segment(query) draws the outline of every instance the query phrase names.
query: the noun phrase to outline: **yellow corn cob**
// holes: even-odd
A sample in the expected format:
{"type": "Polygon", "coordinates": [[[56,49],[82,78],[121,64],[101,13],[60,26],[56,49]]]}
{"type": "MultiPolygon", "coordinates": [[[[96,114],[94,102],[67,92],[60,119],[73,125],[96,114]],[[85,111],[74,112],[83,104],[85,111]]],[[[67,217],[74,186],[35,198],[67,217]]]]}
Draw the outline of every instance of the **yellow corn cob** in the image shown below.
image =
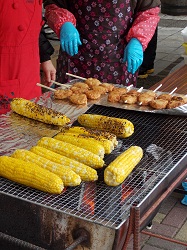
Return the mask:
{"type": "Polygon", "coordinates": [[[70,121],[70,119],[63,114],[59,112],[53,110],[44,106],[37,104],[25,99],[21,98],[15,98],[11,101],[10,105],[12,110],[20,115],[36,120],[49,124],[63,126],[69,123],[70,121]]]}
{"type": "Polygon", "coordinates": [[[69,135],[72,137],[73,136],[75,138],[85,138],[85,139],[90,141],[88,142],[95,143],[99,143],[104,148],[105,154],[109,154],[114,150],[114,146],[112,142],[111,141],[107,139],[94,136],[92,138],[92,136],[76,133],[71,133],[67,131],[67,132],[63,133],[69,135]]]}
{"type": "Polygon", "coordinates": [[[14,152],[11,156],[15,158],[23,160],[28,162],[32,162],[43,168],[44,168],[50,171],[59,176],[62,180],[65,186],[76,186],[80,184],[81,183],[81,179],[79,175],[77,174],[72,170],[68,167],[61,164],[55,163],[49,160],[30,151],[23,149],[18,149],[14,151],[14,152]]]}
{"type": "Polygon", "coordinates": [[[103,159],[104,158],[105,150],[103,146],[99,143],[96,141],[89,140],[89,138],[86,138],[78,136],[77,137],[73,136],[69,133],[60,133],[55,136],[54,135],[54,140],[55,139],[69,143],[73,144],[74,145],[85,149],[92,152],[93,153],[97,155],[103,159]]]}
{"type": "Polygon", "coordinates": [[[104,180],[107,185],[112,186],[116,186],[120,184],[125,180],[135,167],[140,161],[143,156],[143,151],[141,147],[136,146],[132,146],[120,155],[112,162],[107,166],[104,172],[104,180]]]}
{"type": "Polygon", "coordinates": [[[115,134],[117,137],[121,138],[125,138],[131,136],[134,132],[134,126],[129,120],[125,119],[118,118],[105,116],[101,115],[89,114],[83,114],[78,116],[78,122],[83,126],[91,128],[103,130],[108,131],[115,134]]]}
{"type": "Polygon", "coordinates": [[[98,178],[97,171],[94,169],[90,167],[75,160],[69,158],[65,156],[63,156],[45,148],[39,146],[35,146],[31,148],[30,151],[40,156],[50,160],[56,163],[61,164],[68,167],[80,176],[82,181],[96,181],[98,178]]]}
{"type": "Polygon", "coordinates": [[[34,163],[26,162],[22,160],[13,158],[8,156],[1,156],[0,159],[0,176],[1,176],[10,180],[42,191],[50,193],[59,194],[61,193],[64,187],[63,182],[61,178],[55,174],[47,170],[42,168],[34,163]]]}
{"type": "Polygon", "coordinates": [[[43,137],[38,141],[37,145],[48,149],[57,153],[65,156],[78,161],[91,167],[96,169],[101,168],[103,167],[104,163],[103,159],[102,159],[97,155],[96,155],[89,151],[69,143],[57,140],[53,138],[47,137],[43,137]]]}
{"type": "Polygon", "coordinates": [[[71,126],[73,127],[63,128],[62,132],[75,133],[76,133],[89,136],[99,138],[110,140],[113,144],[115,146],[119,145],[117,140],[116,135],[106,131],[102,131],[95,129],[91,129],[83,127],[77,126],[71,126]]]}

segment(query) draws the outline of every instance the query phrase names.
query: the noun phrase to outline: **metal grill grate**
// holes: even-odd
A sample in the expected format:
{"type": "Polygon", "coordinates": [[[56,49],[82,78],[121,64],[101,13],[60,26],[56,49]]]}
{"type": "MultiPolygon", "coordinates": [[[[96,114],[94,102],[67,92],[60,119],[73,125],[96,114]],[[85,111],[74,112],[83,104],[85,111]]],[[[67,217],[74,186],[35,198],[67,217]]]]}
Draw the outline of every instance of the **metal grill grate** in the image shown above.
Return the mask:
{"type": "MultiPolygon", "coordinates": [[[[186,138],[187,132],[187,119],[183,117],[172,116],[117,109],[112,107],[105,107],[98,105],[94,105],[86,112],[129,119],[135,125],[135,133],[129,138],[119,140],[119,144],[115,150],[109,155],[104,158],[107,165],[119,154],[132,145],[137,145],[143,148],[144,152],[144,157],[140,163],[123,184],[117,187],[108,187],[103,181],[103,169],[98,170],[99,180],[93,183],[83,183],[77,187],[68,188],[60,195],[51,195],[20,185],[14,183],[3,178],[0,179],[0,192],[24,200],[68,214],[85,220],[112,228],[117,229],[126,221],[129,216],[130,208],[133,205],[141,206],[144,200],[148,198],[151,200],[151,192],[156,189],[165,178],[169,179],[171,173],[175,171],[181,159],[187,158],[187,142],[186,138]]],[[[74,125],[79,124],[75,121],[74,125]]]]}

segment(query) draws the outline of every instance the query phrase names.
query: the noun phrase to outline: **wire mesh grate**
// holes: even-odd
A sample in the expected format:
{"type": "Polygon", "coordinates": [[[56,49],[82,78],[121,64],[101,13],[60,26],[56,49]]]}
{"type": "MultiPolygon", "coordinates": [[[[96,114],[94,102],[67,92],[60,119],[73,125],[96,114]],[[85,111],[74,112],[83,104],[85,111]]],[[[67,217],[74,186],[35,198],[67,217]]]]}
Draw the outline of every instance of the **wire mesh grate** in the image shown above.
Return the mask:
{"type": "MultiPolygon", "coordinates": [[[[122,185],[115,187],[108,187],[104,182],[103,169],[98,169],[98,174],[99,178],[97,182],[89,183],[84,182],[79,186],[66,188],[61,195],[50,195],[9,181],[3,178],[0,179],[0,192],[33,203],[49,208],[95,223],[108,227],[117,229],[128,219],[131,205],[140,205],[143,199],[149,198],[151,201],[151,193],[153,189],[156,189],[160,182],[169,177],[171,172],[174,171],[182,158],[187,157],[187,142],[186,138],[187,132],[187,121],[185,117],[182,117],[148,113],[144,113],[135,111],[123,110],[111,107],[106,107],[98,105],[94,105],[85,113],[99,114],[129,119],[134,124],[135,130],[134,134],[130,137],[125,139],[119,139],[119,144],[113,152],[105,157],[106,166],[121,153],[132,145],[137,145],[143,148],[144,152],[144,156],[142,160],[135,169],[129,176],[122,185]]],[[[73,125],[79,125],[76,121],[73,125]]]]}

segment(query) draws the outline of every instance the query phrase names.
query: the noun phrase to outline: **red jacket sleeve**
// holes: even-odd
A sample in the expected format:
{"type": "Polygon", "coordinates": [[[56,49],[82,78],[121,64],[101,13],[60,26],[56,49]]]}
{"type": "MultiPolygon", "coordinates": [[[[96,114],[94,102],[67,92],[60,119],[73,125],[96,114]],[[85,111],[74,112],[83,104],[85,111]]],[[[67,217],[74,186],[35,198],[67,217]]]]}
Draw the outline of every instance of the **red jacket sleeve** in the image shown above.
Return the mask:
{"type": "Polygon", "coordinates": [[[50,28],[54,30],[58,37],[60,37],[60,29],[62,25],[66,22],[72,22],[75,27],[76,25],[76,20],[73,14],[67,10],[66,9],[60,8],[54,4],[53,4],[46,6],[45,15],[48,24],[50,28]]]}
{"type": "Polygon", "coordinates": [[[143,47],[143,50],[145,50],[154,33],[160,19],[159,15],[160,9],[159,7],[154,7],[156,8],[152,8],[145,11],[139,12],[136,15],[132,26],[128,33],[126,40],[129,42],[131,38],[137,38],[141,43],[143,47]]]}

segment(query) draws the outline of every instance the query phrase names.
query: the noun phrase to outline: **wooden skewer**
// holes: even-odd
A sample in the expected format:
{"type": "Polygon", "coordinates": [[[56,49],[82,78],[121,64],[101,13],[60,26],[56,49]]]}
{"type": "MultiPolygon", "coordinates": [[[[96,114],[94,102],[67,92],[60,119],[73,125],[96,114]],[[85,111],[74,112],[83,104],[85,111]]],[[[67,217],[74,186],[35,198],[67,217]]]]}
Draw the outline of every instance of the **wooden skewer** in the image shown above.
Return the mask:
{"type": "Polygon", "coordinates": [[[142,87],[136,92],[141,92],[143,89],[143,87],[142,87]]]}
{"type": "Polygon", "coordinates": [[[126,87],[128,91],[132,88],[130,87],[133,87],[133,84],[130,85],[126,87]]]}
{"type": "Polygon", "coordinates": [[[72,85],[68,84],[63,84],[52,80],[51,82],[62,87],[67,88],[65,87],[70,87],[72,85]]]}
{"type": "Polygon", "coordinates": [[[153,92],[155,92],[163,85],[161,84],[156,88],[155,89],[153,92]]]}
{"type": "Polygon", "coordinates": [[[55,92],[56,90],[52,88],[46,86],[39,83],[36,84],[36,85],[47,89],[52,91],[55,92]]]}
{"type": "Polygon", "coordinates": [[[173,89],[170,93],[171,96],[177,89],[177,87],[173,89]]]}
{"type": "Polygon", "coordinates": [[[68,73],[66,73],[66,75],[71,76],[78,79],[85,80],[87,79],[79,76],[78,76],[68,73]]]}

